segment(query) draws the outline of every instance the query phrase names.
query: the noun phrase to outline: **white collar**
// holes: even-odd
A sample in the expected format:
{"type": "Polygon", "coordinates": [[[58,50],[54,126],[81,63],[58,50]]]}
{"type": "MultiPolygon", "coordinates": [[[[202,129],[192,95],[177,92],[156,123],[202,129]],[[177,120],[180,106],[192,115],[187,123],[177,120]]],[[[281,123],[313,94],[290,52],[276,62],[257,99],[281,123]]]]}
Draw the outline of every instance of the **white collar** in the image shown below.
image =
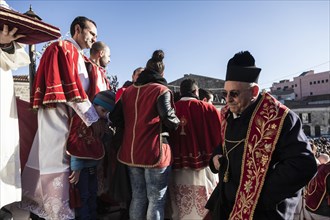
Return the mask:
{"type": "Polygon", "coordinates": [[[242,115],[240,114],[233,113],[233,118],[235,119],[240,117],[242,115]]]}
{"type": "Polygon", "coordinates": [[[74,44],[74,45],[78,50],[80,53],[83,53],[83,51],[76,41],[72,38],[66,39],[69,41],[73,44],[74,44]]]}
{"type": "Polygon", "coordinates": [[[191,97],[183,97],[179,100],[186,101],[190,100],[194,100],[197,98],[191,97]]]}

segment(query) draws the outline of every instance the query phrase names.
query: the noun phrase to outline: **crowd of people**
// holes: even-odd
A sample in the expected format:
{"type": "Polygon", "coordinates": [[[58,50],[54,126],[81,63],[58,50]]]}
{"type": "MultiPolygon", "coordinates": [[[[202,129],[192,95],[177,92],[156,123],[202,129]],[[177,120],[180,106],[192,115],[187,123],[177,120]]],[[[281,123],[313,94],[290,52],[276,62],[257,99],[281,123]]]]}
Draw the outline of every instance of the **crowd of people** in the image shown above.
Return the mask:
{"type": "Polygon", "coordinates": [[[313,150],[314,150],[314,154],[318,157],[321,155],[330,155],[330,138],[324,137],[320,136],[322,137],[312,138],[309,139],[309,140],[313,150]]]}
{"type": "MultiPolygon", "coordinates": [[[[300,119],[297,115],[266,92],[261,94],[258,81],[261,70],[255,64],[255,59],[249,51],[238,52],[228,61],[223,96],[227,104],[219,111],[212,103],[213,95],[209,91],[199,88],[197,82],[192,79],[182,81],[179,95],[175,100],[165,78],[164,50],[155,50],[145,66],[138,68],[133,72],[132,79],[116,94],[110,88],[105,69],[110,62],[110,48],[103,42],[97,41],[97,25],[93,20],[79,15],[72,22],[70,27],[71,39],[53,42],[45,51],[40,61],[31,93],[31,107],[37,111],[38,127],[24,168],[20,173],[18,133],[15,101],[8,100],[8,92],[1,91],[1,107],[12,107],[7,111],[1,111],[1,127],[6,119],[16,128],[11,130],[18,137],[14,139],[1,135],[1,207],[18,200],[19,207],[31,213],[31,219],[66,219],[93,220],[98,218],[98,198],[120,203],[127,212],[121,219],[139,220],[186,219],[224,220],[229,219],[293,219],[304,188],[314,189],[316,179],[327,179],[327,183],[317,192],[322,201],[329,197],[329,161],[318,165],[315,158],[325,154],[329,155],[329,141],[321,138],[309,141],[303,132],[300,119]],[[90,49],[90,58],[83,54],[84,49],[90,49]]],[[[4,75],[11,76],[10,70],[28,64],[27,56],[15,40],[26,36],[16,35],[17,28],[10,29],[5,25],[0,32],[1,64],[1,83],[13,82],[11,78],[3,79],[4,75]]],[[[316,210],[320,205],[312,199],[306,199],[308,211],[316,210]]],[[[3,207],[1,215],[10,217],[10,212],[3,207]]],[[[329,212],[317,213],[329,217],[329,212]]],[[[329,204],[322,203],[322,207],[329,208],[329,204]]],[[[1,128],[1,133],[10,130],[1,128]]]]}

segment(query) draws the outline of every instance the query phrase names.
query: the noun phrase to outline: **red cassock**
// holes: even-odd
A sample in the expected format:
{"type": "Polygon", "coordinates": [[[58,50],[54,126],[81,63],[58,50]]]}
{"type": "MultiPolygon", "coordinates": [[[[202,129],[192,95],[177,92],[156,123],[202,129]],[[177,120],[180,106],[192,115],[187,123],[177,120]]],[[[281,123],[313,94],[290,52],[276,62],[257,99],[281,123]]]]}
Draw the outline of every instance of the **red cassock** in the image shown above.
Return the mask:
{"type": "Polygon", "coordinates": [[[178,129],[170,134],[170,141],[172,150],[174,157],[173,169],[187,168],[198,169],[208,166],[209,161],[215,147],[220,144],[220,112],[212,104],[195,99],[190,99],[188,100],[180,100],[175,103],[176,110],[176,114],[180,120],[180,125],[178,129]]]}
{"type": "Polygon", "coordinates": [[[18,28],[16,34],[22,34],[27,36],[18,39],[17,42],[28,44],[35,44],[53,40],[57,39],[61,36],[60,29],[51,25],[31,17],[9,9],[0,6],[0,30],[3,30],[3,26],[4,24],[8,25],[9,31],[14,27],[18,28]]]}

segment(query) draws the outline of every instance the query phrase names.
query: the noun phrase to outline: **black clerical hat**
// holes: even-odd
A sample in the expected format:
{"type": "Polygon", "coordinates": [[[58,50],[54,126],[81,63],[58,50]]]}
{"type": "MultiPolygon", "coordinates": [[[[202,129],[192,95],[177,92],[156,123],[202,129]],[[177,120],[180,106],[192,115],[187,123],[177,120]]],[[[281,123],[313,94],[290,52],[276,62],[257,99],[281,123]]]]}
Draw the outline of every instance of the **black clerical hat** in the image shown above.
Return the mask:
{"type": "Polygon", "coordinates": [[[227,67],[226,77],[225,81],[232,81],[247,82],[251,83],[253,82],[257,83],[261,69],[255,66],[255,60],[253,56],[247,51],[243,51],[245,52],[240,52],[235,54],[228,62],[227,67]]]}

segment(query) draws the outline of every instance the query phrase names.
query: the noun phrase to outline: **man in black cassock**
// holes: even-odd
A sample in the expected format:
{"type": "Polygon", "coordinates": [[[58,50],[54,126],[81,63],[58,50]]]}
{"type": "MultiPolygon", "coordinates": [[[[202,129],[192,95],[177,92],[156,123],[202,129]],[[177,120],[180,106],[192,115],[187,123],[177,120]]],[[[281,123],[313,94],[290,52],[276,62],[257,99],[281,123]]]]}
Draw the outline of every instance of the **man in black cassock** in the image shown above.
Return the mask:
{"type": "Polygon", "coordinates": [[[307,184],[317,171],[316,162],[310,146],[302,129],[301,121],[296,114],[266,92],[259,94],[258,79],[261,69],[256,67],[254,57],[247,51],[236,53],[228,62],[223,95],[227,103],[225,107],[221,109],[221,117],[222,121],[221,130],[221,143],[214,153],[210,163],[210,167],[212,171],[219,174],[219,183],[205,207],[211,211],[209,217],[214,220],[243,219],[269,220],[274,219],[293,219],[294,212],[299,199],[301,189],[307,184]]]}

